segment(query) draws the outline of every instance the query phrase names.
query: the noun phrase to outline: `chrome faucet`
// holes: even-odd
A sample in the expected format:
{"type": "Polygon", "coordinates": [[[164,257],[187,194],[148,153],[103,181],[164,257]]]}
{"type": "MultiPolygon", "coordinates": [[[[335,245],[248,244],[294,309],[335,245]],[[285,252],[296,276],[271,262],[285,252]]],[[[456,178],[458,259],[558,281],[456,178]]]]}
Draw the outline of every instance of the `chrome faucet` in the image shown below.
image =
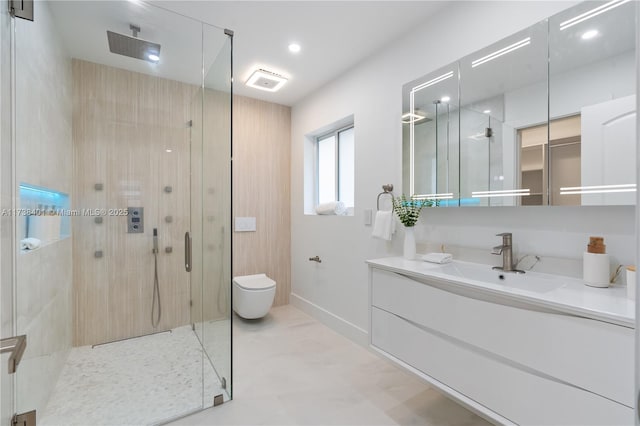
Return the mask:
{"type": "Polygon", "coordinates": [[[497,255],[503,255],[503,265],[494,267],[491,269],[497,270],[501,270],[505,272],[521,273],[525,273],[524,271],[516,269],[516,266],[513,261],[512,244],[512,233],[500,233],[495,236],[501,236],[503,239],[503,243],[499,246],[493,247],[492,254],[497,255]]]}

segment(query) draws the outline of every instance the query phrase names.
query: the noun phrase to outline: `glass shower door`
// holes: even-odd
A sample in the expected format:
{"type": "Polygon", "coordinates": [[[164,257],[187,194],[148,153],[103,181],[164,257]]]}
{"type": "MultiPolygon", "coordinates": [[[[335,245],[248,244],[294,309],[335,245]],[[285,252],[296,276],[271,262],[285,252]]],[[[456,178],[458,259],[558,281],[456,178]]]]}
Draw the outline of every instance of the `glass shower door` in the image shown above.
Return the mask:
{"type": "Polygon", "coordinates": [[[27,334],[27,347],[15,380],[2,378],[2,426],[10,414],[37,409],[38,424],[155,424],[194,412],[231,398],[230,252],[231,38],[225,31],[142,2],[36,2],[35,22],[15,21],[15,80],[10,89],[15,92],[15,151],[5,157],[5,38],[3,14],[2,52],[2,205],[43,214],[15,215],[5,232],[6,219],[2,219],[2,338],[7,327],[15,334],[27,334]],[[132,23],[142,23],[142,35],[162,46],[158,62],[110,50],[107,31],[115,31],[130,39],[132,23]],[[15,275],[6,280],[5,260],[15,259],[15,275]],[[97,43],[91,51],[80,49],[77,34],[84,34],[87,44],[97,43]],[[185,269],[183,253],[191,247],[191,275],[185,269]],[[23,248],[24,239],[39,237],[40,247],[23,248]],[[185,244],[184,232],[192,234],[191,244],[185,244]],[[12,160],[16,167],[5,169],[6,159],[12,160]],[[4,256],[7,243],[12,256],[4,256]]]}
{"type": "Polygon", "coordinates": [[[192,124],[192,163],[191,268],[191,290],[192,298],[191,315],[193,327],[203,347],[203,407],[215,405],[231,399],[231,246],[231,73],[232,33],[211,26],[203,25],[203,52],[204,75],[201,95],[194,98],[193,110],[196,111],[192,124]]]}

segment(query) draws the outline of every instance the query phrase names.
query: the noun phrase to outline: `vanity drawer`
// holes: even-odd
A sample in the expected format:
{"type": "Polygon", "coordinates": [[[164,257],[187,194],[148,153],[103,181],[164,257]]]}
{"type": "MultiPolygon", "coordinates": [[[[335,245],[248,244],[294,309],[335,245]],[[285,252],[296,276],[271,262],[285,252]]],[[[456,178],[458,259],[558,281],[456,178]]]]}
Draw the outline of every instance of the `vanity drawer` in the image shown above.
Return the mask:
{"type": "Polygon", "coordinates": [[[485,352],[477,351],[473,347],[452,341],[445,336],[431,333],[394,315],[374,307],[372,311],[372,344],[382,350],[452,388],[471,399],[517,424],[532,425],[633,425],[633,410],[620,404],[564,383],[523,370],[495,359],[485,352]]]}
{"type": "Polygon", "coordinates": [[[575,386],[619,402],[629,407],[633,407],[634,329],[580,317],[539,310],[535,307],[511,302],[492,295],[488,301],[453,293],[394,273],[374,269],[372,275],[372,304],[417,324],[424,328],[489,352],[506,362],[512,363],[522,369],[531,369],[538,373],[551,376],[575,386]]]}

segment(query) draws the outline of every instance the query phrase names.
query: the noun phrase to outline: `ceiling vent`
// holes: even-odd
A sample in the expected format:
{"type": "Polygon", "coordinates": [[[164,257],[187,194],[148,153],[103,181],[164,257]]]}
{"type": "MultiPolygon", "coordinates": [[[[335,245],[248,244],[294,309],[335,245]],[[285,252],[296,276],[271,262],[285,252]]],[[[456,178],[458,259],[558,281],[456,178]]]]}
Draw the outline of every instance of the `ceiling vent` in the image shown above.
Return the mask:
{"type": "Polygon", "coordinates": [[[272,72],[262,69],[260,69],[255,71],[249,78],[246,83],[247,86],[266,91],[273,92],[277,91],[287,82],[287,78],[272,72]]]}

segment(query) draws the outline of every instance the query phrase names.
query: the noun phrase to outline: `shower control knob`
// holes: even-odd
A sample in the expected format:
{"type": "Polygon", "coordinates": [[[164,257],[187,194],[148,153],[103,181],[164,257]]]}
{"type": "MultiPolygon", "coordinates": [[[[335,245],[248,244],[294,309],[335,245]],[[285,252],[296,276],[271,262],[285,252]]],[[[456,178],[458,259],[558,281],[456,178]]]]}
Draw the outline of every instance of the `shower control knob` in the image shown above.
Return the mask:
{"type": "Polygon", "coordinates": [[[172,187],[170,186],[166,186],[165,185],[164,190],[167,193],[171,193],[172,191],[172,187]]]}
{"type": "Polygon", "coordinates": [[[168,223],[172,223],[173,219],[173,217],[171,216],[166,216],[165,218],[165,222],[168,223]]]}
{"type": "Polygon", "coordinates": [[[97,258],[102,258],[103,256],[103,252],[102,250],[98,250],[94,252],[94,257],[97,258]]]}
{"type": "Polygon", "coordinates": [[[166,247],[165,248],[165,253],[169,254],[172,253],[172,247],[170,246],[166,247]]]}

